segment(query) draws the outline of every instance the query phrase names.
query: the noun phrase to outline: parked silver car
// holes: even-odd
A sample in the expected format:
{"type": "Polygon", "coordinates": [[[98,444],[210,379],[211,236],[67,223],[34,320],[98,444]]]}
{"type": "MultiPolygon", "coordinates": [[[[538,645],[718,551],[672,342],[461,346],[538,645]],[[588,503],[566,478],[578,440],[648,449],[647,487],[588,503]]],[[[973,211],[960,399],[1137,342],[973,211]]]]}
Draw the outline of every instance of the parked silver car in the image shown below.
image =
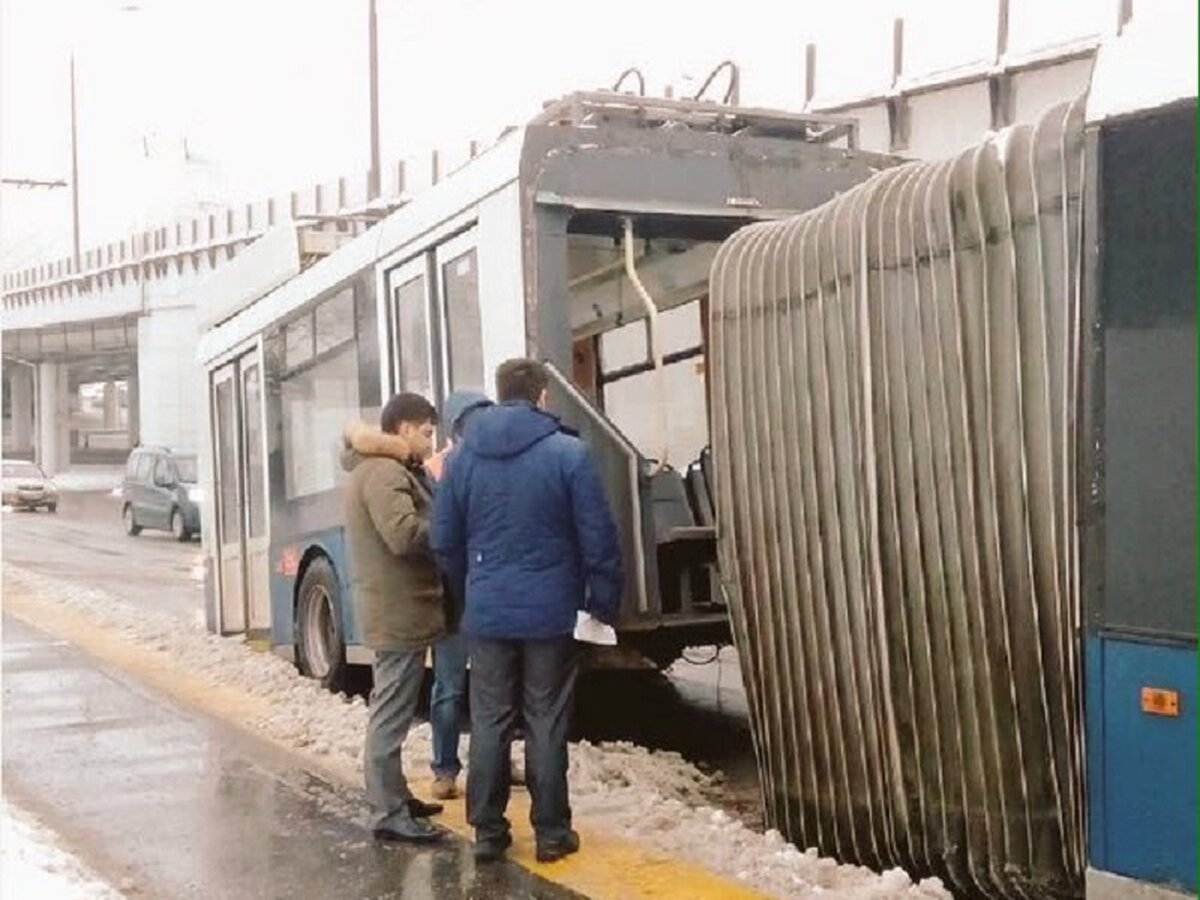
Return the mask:
{"type": "Polygon", "coordinates": [[[13,461],[5,460],[2,467],[2,504],[16,508],[31,509],[45,508],[53,514],[57,511],[58,491],[53,481],[34,463],[25,461],[13,461]]]}

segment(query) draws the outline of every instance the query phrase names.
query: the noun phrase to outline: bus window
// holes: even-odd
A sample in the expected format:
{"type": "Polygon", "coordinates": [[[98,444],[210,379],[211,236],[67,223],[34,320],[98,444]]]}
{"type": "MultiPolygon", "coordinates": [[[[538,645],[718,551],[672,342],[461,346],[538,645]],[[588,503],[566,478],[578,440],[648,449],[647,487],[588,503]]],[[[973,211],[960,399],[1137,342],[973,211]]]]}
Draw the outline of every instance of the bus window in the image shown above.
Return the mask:
{"type": "Polygon", "coordinates": [[[647,323],[644,319],[614,329],[600,336],[601,358],[604,374],[614,373],[626,368],[644,363],[648,360],[649,348],[647,323]]]}
{"type": "Polygon", "coordinates": [[[353,288],[349,286],[321,304],[315,309],[315,354],[319,355],[353,338],[355,331],[353,288]]]}
{"type": "Polygon", "coordinates": [[[427,398],[434,397],[429,360],[429,330],[425,275],[418,275],[395,287],[394,294],[398,337],[399,375],[398,391],[415,392],[427,398]]]}
{"type": "Polygon", "coordinates": [[[451,389],[485,387],[481,320],[479,305],[479,286],[476,252],[473,248],[443,264],[442,275],[451,389]]]}
{"type": "Polygon", "coordinates": [[[285,365],[289,368],[294,368],[310,360],[314,354],[313,347],[312,322],[311,315],[306,314],[287,324],[284,329],[285,343],[285,365]]]}
{"type": "Polygon", "coordinates": [[[360,414],[358,383],[359,375],[354,342],[347,342],[342,348],[325,356],[320,362],[286,374],[281,383],[285,472],[285,494],[289,500],[329,490],[337,486],[342,432],[348,422],[358,419],[360,414]]]}
{"type": "Polygon", "coordinates": [[[243,400],[247,467],[246,478],[249,530],[248,538],[262,537],[265,530],[265,493],[263,483],[262,431],[261,425],[262,401],[259,366],[252,365],[243,370],[243,400]]]}
{"type": "MultiPolygon", "coordinates": [[[[669,460],[677,469],[697,459],[708,442],[708,429],[700,301],[693,302],[662,312],[659,323],[665,360],[664,377],[669,405],[669,460]]],[[[649,354],[646,321],[641,320],[603,334],[600,338],[604,408],[610,418],[642,452],[653,458],[661,456],[664,449],[654,444],[661,439],[658,423],[660,399],[649,354]]]]}
{"type": "Polygon", "coordinates": [[[359,373],[359,399],[364,420],[370,422],[378,422],[381,403],[379,328],[374,272],[369,270],[356,278],[353,290],[353,302],[355,314],[355,332],[359,373]]]}
{"type": "Polygon", "coordinates": [[[240,507],[238,498],[236,428],[234,416],[234,381],[228,378],[215,383],[216,429],[217,445],[221,544],[233,543],[240,539],[239,519],[240,507]]]}
{"type": "Polygon", "coordinates": [[[696,459],[709,442],[705,317],[710,269],[721,241],[738,226],[739,222],[649,215],[636,218],[632,257],[638,278],[658,312],[665,396],[661,396],[650,348],[648,310],[628,274],[625,250],[625,219],[606,213],[581,213],[571,218],[567,238],[567,311],[576,350],[584,340],[596,341],[599,405],[610,421],[648,458],[658,459],[666,452],[670,464],[681,470],[696,459]]]}

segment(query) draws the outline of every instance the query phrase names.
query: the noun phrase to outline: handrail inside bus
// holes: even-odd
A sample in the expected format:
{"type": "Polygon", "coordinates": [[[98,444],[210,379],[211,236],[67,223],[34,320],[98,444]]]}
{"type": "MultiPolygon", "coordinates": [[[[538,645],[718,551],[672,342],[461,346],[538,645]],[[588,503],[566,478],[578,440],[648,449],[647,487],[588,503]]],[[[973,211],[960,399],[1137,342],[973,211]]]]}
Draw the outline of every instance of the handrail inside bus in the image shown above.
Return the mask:
{"type": "Polygon", "coordinates": [[[668,405],[659,327],[659,310],[637,273],[634,251],[634,235],[632,219],[626,218],[624,224],[624,260],[626,273],[648,312],[650,350],[654,366],[656,390],[658,396],[659,414],[658,418],[661,453],[657,462],[656,471],[662,470],[668,465],[669,444],[668,405]]]}
{"type": "Polygon", "coordinates": [[[649,602],[646,585],[646,562],[643,535],[642,508],[640,486],[640,465],[642,457],[638,450],[621,431],[597,409],[553,363],[547,361],[546,369],[555,385],[563,391],[575,408],[586,417],[618,445],[626,457],[628,478],[633,509],[633,521],[635,532],[633,543],[638,609],[643,614],[649,612],[649,602]]]}

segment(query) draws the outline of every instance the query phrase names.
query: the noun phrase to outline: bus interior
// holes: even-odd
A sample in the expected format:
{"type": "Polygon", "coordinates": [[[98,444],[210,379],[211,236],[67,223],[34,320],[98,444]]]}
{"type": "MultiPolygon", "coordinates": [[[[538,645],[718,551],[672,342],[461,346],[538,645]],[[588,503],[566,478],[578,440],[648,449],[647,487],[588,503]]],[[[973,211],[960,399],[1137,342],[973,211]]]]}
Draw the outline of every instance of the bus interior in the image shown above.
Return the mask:
{"type": "MultiPolygon", "coordinates": [[[[706,366],[709,268],[720,242],[744,222],[671,216],[584,213],[571,217],[567,237],[567,306],[572,342],[570,381],[581,397],[629,443],[622,451],[618,441],[592,439],[593,453],[626,455],[633,447],[641,493],[648,498],[654,560],[638,561],[636,551],[627,553],[627,565],[644,568],[644,590],[657,590],[658,600],[647,598],[637,612],[644,616],[654,608],[663,616],[686,619],[693,627],[693,640],[728,641],[725,607],[716,570],[715,519],[711,488],[710,423],[706,366]]],[[[668,663],[682,648],[677,643],[648,640],[639,648],[658,664],[668,663]]]]}

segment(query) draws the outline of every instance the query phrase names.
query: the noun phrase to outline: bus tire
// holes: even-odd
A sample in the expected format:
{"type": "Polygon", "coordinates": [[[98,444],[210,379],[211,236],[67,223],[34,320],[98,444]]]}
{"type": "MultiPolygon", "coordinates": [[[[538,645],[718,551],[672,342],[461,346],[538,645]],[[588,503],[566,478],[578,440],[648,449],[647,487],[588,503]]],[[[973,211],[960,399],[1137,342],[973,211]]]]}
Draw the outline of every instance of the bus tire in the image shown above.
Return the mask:
{"type": "Polygon", "coordinates": [[[339,692],[345,689],[349,675],[340,612],[341,607],[340,588],[336,574],[328,559],[322,556],[312,560],[306,569],[299,587],[294,628],[297,666],[302,674],[318,680],[330,691],[339,692]]]}

